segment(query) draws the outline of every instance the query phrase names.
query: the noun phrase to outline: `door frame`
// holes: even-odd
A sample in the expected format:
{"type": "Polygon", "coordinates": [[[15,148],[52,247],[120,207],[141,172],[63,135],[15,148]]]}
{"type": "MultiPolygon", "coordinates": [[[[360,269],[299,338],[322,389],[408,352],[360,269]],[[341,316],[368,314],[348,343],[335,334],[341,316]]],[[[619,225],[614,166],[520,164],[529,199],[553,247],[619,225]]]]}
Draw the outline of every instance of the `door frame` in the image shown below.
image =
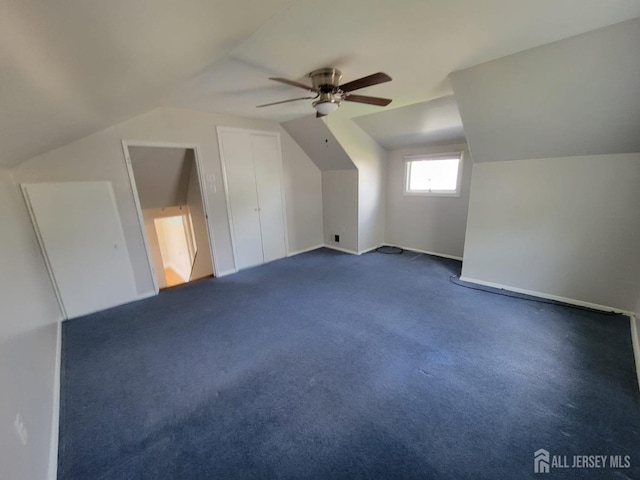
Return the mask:
{"type": "Polygon", "coordinates": [[[121,139],[131,191],[133,196],[140,229],[143,238],[147,260],[153,283],[155,295],[159,293],[159,288],[146,232],[145,224],[130,156],[129,147],[144,147],[167,148],[189,149],[193,150],[197,176],[201,192],[201,198],[206,221],[208,238],[213,270],[213,276],[217,278],[217,275],[215,243],[210,221],[209,209],[204,178],[199,145],[197,144],[129,140],[121,139]]]}
{"type": "Polygon", "coordinates": [[[280,160],[280,171],[279,171],[283,221],[284,231],[285,253],[285,259],[289,254],[289,248],[287,222],[286,203],[286,199],[284,185],[283,162],[281,143],[281,136],[279,132],[264,130],[248,129],[244,128],[221,126],[217,126],[216,129],[220,159],[221,163],[223,184],[225,196],[225,200],[232,247],[232,251],[235,271],[238,272],[237,261],[237,255],[233,218],[231,209],[225,157],[222,142],[221,134],[226,132],[233,133],[245,133],[266,136],[271,136],[276,138],[278,153],[280,160]]]}
{"type": "Polygon", "coordinates": [[[62,321],[69,319],[59,287],[46,249],[42,235],[38,226],[34,210],[29,197],[28,188],[29,184],[23,182],[20,187],[30,218],[40,249],[44,261],[47,269],[62,317],[62,321]]]}

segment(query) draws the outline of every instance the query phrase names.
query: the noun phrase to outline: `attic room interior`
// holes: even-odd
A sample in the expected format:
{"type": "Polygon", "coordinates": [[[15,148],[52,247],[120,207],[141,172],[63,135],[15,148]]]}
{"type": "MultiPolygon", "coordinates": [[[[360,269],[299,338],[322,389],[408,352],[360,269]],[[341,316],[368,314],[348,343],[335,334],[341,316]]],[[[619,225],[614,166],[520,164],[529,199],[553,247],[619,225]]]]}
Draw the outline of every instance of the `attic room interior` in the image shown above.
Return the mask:
{"type": "Polygon", "coordinates": [[[97,479],[400,478],[432,479],[595,478],[640,479],[640,54],[640,2],[633,0],[361,0],[312,2],[308,0],[114,0],[109,2],[0,0],[0,219],[0,305],[0,478],[10,480],[97,479]]]}

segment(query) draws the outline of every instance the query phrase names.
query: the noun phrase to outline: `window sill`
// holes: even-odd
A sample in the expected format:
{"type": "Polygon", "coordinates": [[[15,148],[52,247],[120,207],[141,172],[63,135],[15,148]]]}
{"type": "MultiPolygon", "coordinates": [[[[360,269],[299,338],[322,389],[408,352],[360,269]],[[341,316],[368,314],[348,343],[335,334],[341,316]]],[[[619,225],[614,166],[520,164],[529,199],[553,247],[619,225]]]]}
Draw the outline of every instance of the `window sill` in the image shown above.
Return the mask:
{"type": "Polygon", "coordinates": [[[430,192],[412,191],[414,192],[408,191],[404,191],[404,195],[407,196],[430,197],[450,197],[455,198],[460,197],[460,192],[450,192],[452,193],[444,192],[430,192]]]}

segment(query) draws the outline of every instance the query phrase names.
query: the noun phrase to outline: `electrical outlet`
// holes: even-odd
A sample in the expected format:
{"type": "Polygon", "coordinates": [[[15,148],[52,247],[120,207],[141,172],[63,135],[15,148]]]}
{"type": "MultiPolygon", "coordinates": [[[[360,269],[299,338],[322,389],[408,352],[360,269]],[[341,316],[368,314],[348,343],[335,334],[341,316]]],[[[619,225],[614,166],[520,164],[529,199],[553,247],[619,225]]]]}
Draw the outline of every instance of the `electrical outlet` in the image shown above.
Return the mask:
{"type": "Polygon", "coordinates": [[[334,242],[339,243],[340,241],[340,235],[335,234],[334,237],[334,242]]]}
{"type": "Polygon", "coordinates": [[[26,446],[28,442],[28,433],[26,428],[24,425],[21,415],[18,413],[14,421],[14,427],[17,435],[23,445],[26,446]]]}

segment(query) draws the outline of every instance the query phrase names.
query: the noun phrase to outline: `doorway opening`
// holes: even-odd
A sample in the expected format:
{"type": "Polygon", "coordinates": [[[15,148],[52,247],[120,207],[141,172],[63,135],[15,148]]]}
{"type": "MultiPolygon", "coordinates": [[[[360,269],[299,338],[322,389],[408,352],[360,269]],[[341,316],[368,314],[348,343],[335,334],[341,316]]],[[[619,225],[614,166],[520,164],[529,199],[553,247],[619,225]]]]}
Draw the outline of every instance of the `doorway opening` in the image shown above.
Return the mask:
{"type": "Polygon", "coordinates": [[[197,246],[194,235],[191,214],[187,211],[184,215],[154,218],[154,225],[158,240],[163,267],[163,272],[168,287],[179,285],[190,281],[197,251],[197,246]]]}
{"type": "Polygon", "coordinates": [[[200,173],[195,148],[166,146],[132,145],[124,144],[132,187],[139,207],[138,211],[145,240],[150,266],[153,273],[157,291],[214,275],[213,253],[200,173]]]}

